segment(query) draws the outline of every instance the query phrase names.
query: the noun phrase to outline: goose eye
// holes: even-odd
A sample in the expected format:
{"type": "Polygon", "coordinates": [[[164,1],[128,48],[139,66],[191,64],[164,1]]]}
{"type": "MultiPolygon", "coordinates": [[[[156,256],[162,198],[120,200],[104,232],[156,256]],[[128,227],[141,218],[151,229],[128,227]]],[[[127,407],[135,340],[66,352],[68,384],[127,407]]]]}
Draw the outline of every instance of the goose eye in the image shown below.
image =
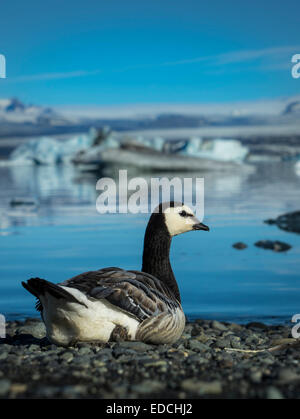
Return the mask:
{"type": "Polygon", "coordinates": [[[182,217],[186,217],[187,215],[186,211],[182,210],[184,211],[182,211],[179,213],[182,217]]]}

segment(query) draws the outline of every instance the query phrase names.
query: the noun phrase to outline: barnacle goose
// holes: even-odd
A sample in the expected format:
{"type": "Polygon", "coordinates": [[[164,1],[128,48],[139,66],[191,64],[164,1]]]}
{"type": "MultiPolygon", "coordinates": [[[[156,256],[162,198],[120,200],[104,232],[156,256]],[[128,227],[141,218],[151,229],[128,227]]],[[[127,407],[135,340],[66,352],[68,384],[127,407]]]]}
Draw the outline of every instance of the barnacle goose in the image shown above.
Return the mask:
{"type": "Polygon", "coordinates": [[[37,298],[36,308],[40,312],[46,327],[47,337],[52,343],[63,346],[69,346],[81,342],[102,342],[125,340],[137,340],[155,344],[172,343],[179,339],[185,326],[185,317],[181,304],[179,289],[170,264],[169,255],[172,237],[192,230],[210,230],[207,226],[199,222],[190,208],[182,203],[174,201],[160,204],[152,213],[145,232],[142,271],[128,270],[112,267],[86,272],[58,284],[54,284],[41,278],[32,278],[21,284],[37,298]]]}

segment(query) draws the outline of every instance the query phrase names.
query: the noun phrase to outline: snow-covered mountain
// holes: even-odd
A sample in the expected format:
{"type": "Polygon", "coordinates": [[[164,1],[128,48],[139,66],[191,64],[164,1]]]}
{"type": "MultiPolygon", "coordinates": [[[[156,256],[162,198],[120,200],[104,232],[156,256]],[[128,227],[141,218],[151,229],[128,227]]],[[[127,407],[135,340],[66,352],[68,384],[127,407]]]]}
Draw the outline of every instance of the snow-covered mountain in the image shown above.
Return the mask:
{"type": "Polygon", "coordinates": [[[288,103],[283,113],[283,115],[295,115],[299,117],[300,117],[300,98],[299,100],[295,100],[288,103]]]}
{"type": "Polygon", "coordinates": [[[25,104],[16,98],[8,99],[0,99],[0,137],[9,136],[19,136],[51,134],[59,134],[75,132],[86,132],[91,126],[98,128],[109,124],[114,130],[129,131],[158,129],[162,130],[183,128],[228,127],[258,127],[256,128],[271,126],[275,127],[280,125],[281,130],[295,125],[294,132],[300,132],[300,95],[290,98],[254,101],[250,102],[205,104],[149,104],[114,106],[63,106],[54,108],[25,104]]]}
{"type": "Polygon", "coordinates": [[[16,98],[10,99],[0,99],[0,123],[27,123],[38,124],[42,122],[52,124],[63,122],[65,119],[52,109],[48,107],[35,106],[30,104],[26,105],[16,98]]]}
{"type": "Polygon", "coordinates": [[[73,116],[97,119],[138,119],[157,118],[163,115],[178,115],[192,117],[223,117],[227,118],[236,117],[277,117],[284,114],[286,110],[294,109],[295,104],[300,104],[300,95],[291,97],[255,100],[250,101],[207,103],[202,102],[190,104],[188,103],[177,104],[167,103],[111,105],[104,106],[90,105],[83,106],[79,105],[69,105],[71,106],[62,105],[55,108],[67,117],[73,116]]]}
{"type": "Polygon", "coordinates": [[[53,108],[22,103],[19,99],[15,98],[8,99],[0,99],[0,137],[18,135],[25,135],[52,134],[76,131],[81,124],[81,119],[75,116],[65,116],[59,111],[53,109],[53,108]]]}

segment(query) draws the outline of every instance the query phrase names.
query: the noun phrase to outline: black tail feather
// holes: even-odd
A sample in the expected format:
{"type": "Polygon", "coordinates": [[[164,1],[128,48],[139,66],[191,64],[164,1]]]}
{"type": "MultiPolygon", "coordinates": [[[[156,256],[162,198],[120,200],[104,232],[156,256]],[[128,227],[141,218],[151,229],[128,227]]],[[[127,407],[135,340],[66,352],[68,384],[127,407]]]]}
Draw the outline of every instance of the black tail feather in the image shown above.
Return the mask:
{"type": "Polygon", "coordinates": [[[45,294],[46,292],[54,297],[58,299],[64,299],[70,302],[74,302],[85,306],[85,304],[79,301],[70,293],[61,287],[44,279],[38,278],[31,278],[26,282],[22,282],[23,287],[37,298],[40,300],[40,296],[45,294]]]}

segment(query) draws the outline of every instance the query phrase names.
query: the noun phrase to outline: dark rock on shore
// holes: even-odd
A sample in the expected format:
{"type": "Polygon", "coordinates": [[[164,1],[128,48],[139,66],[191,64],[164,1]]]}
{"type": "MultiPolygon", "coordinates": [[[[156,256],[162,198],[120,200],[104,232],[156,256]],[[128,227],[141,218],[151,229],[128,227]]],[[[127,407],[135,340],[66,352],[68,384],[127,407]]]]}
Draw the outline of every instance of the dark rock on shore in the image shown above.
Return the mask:
{"type": "Polygon", "coordinates": [[[289,250],[292,246],[286,243],[278,241],[262,240],[255,243],[255,246],[258,247],[272,250],[276,252],[284,252],[289,250]]]}
{"type": "Polygon", "coordinates": [[[253,323],[242,325],[200,320],[187,324],[181,339],[172,345],[151,345],[140,342],[126,342],[99,344],[80,343],[75,347],[63,348],[50,344],[45,337],[45,329],[38,319],[29,319],[24,322],[15,321],[7,323],[7,339],[0,339],[0,398],[120,398],[267,398],[272,399],[299,398],[300,382],[300,342],[290,336],[291,326],[267,326],[261,323],[253,323]]]}
{"type": "Polygon", "coordinates": [[[281,229],[290,232],[299,233],[300,235],[300,211],[294,211],[296,212],[287,213],[280,216],[275,219],[269,219],[264,221],[265,223],[270,224],[270,225],[275,224],[281,229]]]}
{"type": "Polygon", "coordinates": [[[236,249],[241,250],[243,250],[248,247],[245,243],[241,242],[236,242],[238,243],[234,243],[232,246],[236,249]]]}

